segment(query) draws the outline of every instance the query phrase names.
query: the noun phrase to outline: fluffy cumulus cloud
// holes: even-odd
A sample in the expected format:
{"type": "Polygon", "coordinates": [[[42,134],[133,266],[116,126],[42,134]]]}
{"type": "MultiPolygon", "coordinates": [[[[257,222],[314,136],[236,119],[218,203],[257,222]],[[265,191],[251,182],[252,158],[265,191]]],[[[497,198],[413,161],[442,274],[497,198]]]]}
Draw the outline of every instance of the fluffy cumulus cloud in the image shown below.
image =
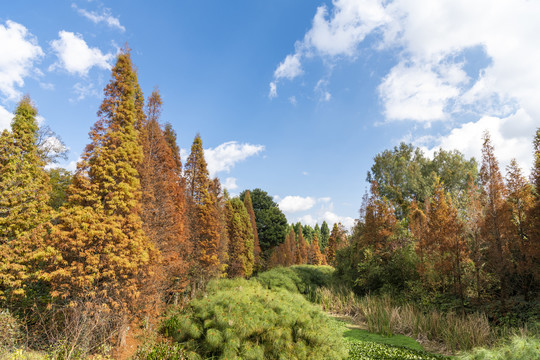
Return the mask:
{"type": "Polygon", "coordinates": [[[92,11],[88,11],[84,9],[77,7],[76,4],[72,4],[72,7],[81,15],[96,24],[103,23],[110,27],[115,28],[123,32],[125,31],[125,27],[121,25],[119,19],[111,15],[110,9],[105,9],[100,13],[92,11]]]}
{"type": "Polygon", "coordinates": [[[76,74],[82,76],[86,76],[92,67],[96,67],[109,70],[111,67],[110,63],[113,59],[114,55],[109,53],[104,55],[98,48],[90,48],[82,37],[82,35],[66,31],[59,31],[59,39],[51,41],[51,46],[59,60],[49,67],[49,71],[58,68],[63,68],[71,74],[76,74]]]}
{"type": "Polygon", "coordinates": [[[292,213],[309,210],[316,204],[316,200],[311,197],[291,196],[287,196],[280,200],[278,204],[281,210],[288,213],[292,213]]]}
{"type": "Polygon", "coordinates": [[[0,59],[0,92],[7,100],[16,100],[21,94],[18,88],[24,86],[24,78],[36,72],[34,65],[44,54],[35,37],[22,25],[9,20],[4,25],[0,23],[0,48],[2,52],[0,59]]]}
{"type": "Polygon", "coordinates": [[[524,132],[533,128],[530,119],[540,119],[540,102],[537,97],[540,92],[540,46],[537,39],[540,29],[540,2],[524,0],[504,0],[495,2],[488,0],[469,1],[465,0],[446,0],[426,2],[421,0],[333,0],[331,9],[323,5],[316,10],[311,27],[301,41],[297,41],[294,53],[290,54],[277,66],[272,83],[277,84],[280,79],[292,79],[301,74],[302,62],[307,56],[321,56],[329,66],[344,57],[353,60],[360,55],[359,48],[368,34],[374,35],[367,51],[390,50],[394,54],[396,62],[381,79],[378,89],[386,121],[410,121],[423,123],[428,126],[435,121],[446,121],[445,134],[434,135],[440,142],[434,146],[455,146],[459,149],[466,149],[466,155],[477,154],[482,140],[478,137],[486,128],[490,130],[496,148],[501,147],[500,153],[503,158],[506,148],[523,163],[530,157],[532,138],[516,134],[516,127],[524,132]],[[465,145],[464,137],[478,145],[465,145]],[[485,62],[477,62],[482,56],[485,62]]]}
{"type": "Polygon", "coordinates": [[[205,158],[207,162],[209,172],[211,177],[213,177],[218,173],[223,171],[228,172],[234,167],[236,163],[243,161],[249,157],[256,155],[263,151],[265,147],[262,145],[247,144],[247,143],[242,144],[235,141],[231,141],[222,144],[214,148],[209,148],[204,150],[205,158]]]}
{"type": "Polygon", "coordinates": [[[290,222],[300,222],[314,227],[317,223],[320,225],[325,221],[331,226],[335,223],[341,223],[348,229],[352,228],[355,222],[353,218],[336,214],[333,209],[334,206],[331,197],[324,197],[316,198],[312,197],[292,196],[288,195],[283,198],[279,196],[274,196],[274,200],[278,203],[279,208],[286,214],[290,222]],[[297,217],[291,217],[292,214],[296,214],[297,217]],[[303,215],[297,215],[302,212],[306,213],[303,215]]]}

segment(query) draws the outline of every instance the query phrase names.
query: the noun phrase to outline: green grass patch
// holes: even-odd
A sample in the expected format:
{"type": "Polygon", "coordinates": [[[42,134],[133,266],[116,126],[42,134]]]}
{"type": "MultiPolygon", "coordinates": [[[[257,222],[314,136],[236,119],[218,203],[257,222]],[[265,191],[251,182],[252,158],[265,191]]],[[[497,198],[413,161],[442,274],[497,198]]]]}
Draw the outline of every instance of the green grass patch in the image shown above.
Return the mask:
{"type": "Polygon", "coordinates": [[[424,351],[421,345],[415,340],[409,337],[403,335],[385,336],[370,332],[366,330],[356,329],[348,329],[343,333],[345,340],[356,341],[373,342],[382,344],[401,347],[419,351],[424,351]]]}
{"type": "Polygon", "coordinates": [[[480,348],[475,349],[472,351],[459,356],[460,360],[540,360],[540,339],[533,337],[514,336],[510,340],[503,344],[490,349],[480,348]]]}

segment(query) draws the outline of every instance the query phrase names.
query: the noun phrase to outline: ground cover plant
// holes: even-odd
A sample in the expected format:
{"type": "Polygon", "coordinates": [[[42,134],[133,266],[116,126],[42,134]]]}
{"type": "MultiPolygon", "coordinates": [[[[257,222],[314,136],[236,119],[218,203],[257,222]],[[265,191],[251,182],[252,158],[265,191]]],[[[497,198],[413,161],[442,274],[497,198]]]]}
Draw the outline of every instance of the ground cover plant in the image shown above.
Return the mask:
{"type": "Polygon", "coordinates": [[[204,296],[194,300],[183,311],[173,310],[163,323],[162,332],[179,343],[183,343],[193,358],[240,359],[345,359],[347,355],[346,343],[336,329],[337,325],[316,306],[307,301],[302,295],[281,289],[268,290],[256,281],[240,279],[211,281],[204,296]]]}

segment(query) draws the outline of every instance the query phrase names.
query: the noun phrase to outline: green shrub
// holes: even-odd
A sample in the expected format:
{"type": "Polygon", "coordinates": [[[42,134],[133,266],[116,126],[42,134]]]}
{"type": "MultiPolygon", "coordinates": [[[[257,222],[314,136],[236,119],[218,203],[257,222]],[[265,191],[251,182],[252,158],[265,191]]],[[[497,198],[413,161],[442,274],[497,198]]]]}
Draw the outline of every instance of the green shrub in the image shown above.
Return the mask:
{"type": "Polygon", "coordinates": [[[491,349],[476,349],[469,353],[463,354],[458,358],[462,360],[536,360],[540,359],[540,342],[539,338],[515,336],[507,343],[491,349]]]}
{"type": "MultiPolygon", "coordinates": [[[[188,350],[195,352],[203,358],[213,357],[223,359],[342,359],[347,357],[347,349],[339,331],[335,331],[336,324],[332,321],[316,306],[311,304],[302,295],[279,288],[270,291],[257,282],[240,279],[224,279],[211,281],[207,288],[207,294],[202,298],[193,300],[185,310],[175,310],[167,317],[162,328],[164,334],[185,345],[188,350]]],[[[279,276],[281,280],[288,276],[279,276]]]]}
{"type": "Polygon", "coordinates": [[[294,293],[301,293],[309,298],[313,297],[317,288],[322,287],[328,287],[332,282],[335,270],[329,266],[299,265],[288,267],[278,267],[262,273],[258,275],[255,279],[262,284],[265,288],[272,289],[284,289],[294,293]]]}

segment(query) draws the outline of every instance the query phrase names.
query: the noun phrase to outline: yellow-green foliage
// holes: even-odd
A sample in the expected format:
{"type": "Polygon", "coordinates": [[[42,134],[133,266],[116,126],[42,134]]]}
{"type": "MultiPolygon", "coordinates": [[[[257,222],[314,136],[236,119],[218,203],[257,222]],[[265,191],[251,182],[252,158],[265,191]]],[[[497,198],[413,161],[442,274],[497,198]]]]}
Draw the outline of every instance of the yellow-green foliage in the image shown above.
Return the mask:
{"type": "Polygon", "coordinates": [[[299,265],[289,267],[278,267],[262,273],[257,276],[256,280],[260,282],[263,286],[269,289],[284,289],[293,292],[311,296],[317,288],[330,286],[335,269],[329,266],[299,265]]]}
{"type": "Polygon", "coordinates": [[[266,289],[256,281],[240,279],[226,280],[228,279],[210,281],[205,296],[191,302],[187,310],[173,312],[164,323],[163,332],[177,341],[186,344],[187,348],[206,358],[213,356],[220,359],[341,359],[347,358],[347,350],[341,334],[333,328],[337,326],[316,306],[311,304],[301,295],[281,289],[270,290],[266,289]]]}

